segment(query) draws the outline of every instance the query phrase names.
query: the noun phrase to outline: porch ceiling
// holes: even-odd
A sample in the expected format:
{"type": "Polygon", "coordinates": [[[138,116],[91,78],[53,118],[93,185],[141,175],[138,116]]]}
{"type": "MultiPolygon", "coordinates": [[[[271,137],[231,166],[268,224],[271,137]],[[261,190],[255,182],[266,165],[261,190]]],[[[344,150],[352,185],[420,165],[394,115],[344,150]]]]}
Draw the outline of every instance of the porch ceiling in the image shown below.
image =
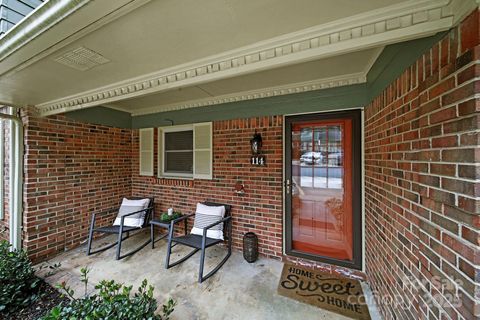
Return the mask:
{"type": "MultiPolygon", "coordinates": [[[[379,0],[360,1],[350,0],[255,1],[213,0],[205,2],[190,0],[180,2],[172,0],[153,1],[141,0],[104,1],[91,1],[8,56],[0,56],[0,103],[22,106],[35,106],[45,115],[101,105],[137,114],[156,112],[207,104],[216,99],[233,101],[242,95],[266,96],[292,92],[305,87],[316,89],[365,82],[367,72],[385,45],[431,35],[451,27],[475,4],[475,0],[423,0],[419,1],[379,0]],[[75,50],[82,47],[100,54],[94,66],[88,65],[94,60],[73,54],[75,50]],[[76,68],[60,63],[59,59],[74,61],[76,68]],[[88,64],[78,64],[82,60],[88,64]]],[[[6,44],[4,38],[0,38],[0,52],[6,44]]]]}
{"type": "Polygon", "coordinates": [[[166,91],[120,101],[107,105],[111,107],[137,115],[174,110],[191,106],[210,103],[212,99],[234,99],[241,95],[260,95],[270,88],[278,89],[295,90],[296,86],[300,87],[309,84],[315,84],[320,88],[346,84],[361,83],[366,81],[366,74],[380,53],[383,48],[374,48],[348,54],[287,66],[235,77],[228,78],[197,85],[173,89],[166,91]]]}

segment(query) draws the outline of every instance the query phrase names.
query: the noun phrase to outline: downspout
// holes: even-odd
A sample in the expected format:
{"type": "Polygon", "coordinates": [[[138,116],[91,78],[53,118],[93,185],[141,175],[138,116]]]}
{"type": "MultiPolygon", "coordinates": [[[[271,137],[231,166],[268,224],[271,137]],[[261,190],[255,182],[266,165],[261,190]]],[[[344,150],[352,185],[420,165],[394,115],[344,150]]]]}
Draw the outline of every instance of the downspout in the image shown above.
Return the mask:
{"type": "Polygon", "coordinates": [[[0,113],[0,120],[11,120],[10,133],[10,152],[9,163],[10,167],[9,172],[9,215],[10,243],[14,249],[20,249],[22,244],[21,240],[22,230],[23,197],[23,161],[24,147],[23,140],[24,134],[23,129],[23,124],[20,117],[15,115],[16,111],[16,108],[11,108],[10,114],[0,113]]]}

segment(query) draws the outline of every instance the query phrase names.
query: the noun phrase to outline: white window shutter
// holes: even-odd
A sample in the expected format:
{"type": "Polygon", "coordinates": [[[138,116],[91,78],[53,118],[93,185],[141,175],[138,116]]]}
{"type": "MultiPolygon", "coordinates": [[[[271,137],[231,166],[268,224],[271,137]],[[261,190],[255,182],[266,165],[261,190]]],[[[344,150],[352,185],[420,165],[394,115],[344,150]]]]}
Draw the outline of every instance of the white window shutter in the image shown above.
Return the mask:
{"type": "Polygon", "coordinates": [[[158,171],[158,177],[162,177],[163,176],[164,168],[163,160],[164,156],[163,138],[163,132],[162,128],[158,127],[157,144],[158,155],[157,160],[158,158],[157,164],[158,168],[157,173],[158,171]]]}
{"type": "Polygon", "coordinates": [[[213,179],[213,166],[212,143],[212,122],[207,123],[202,123],[194,124],[193,130],[194,132],[194,172],[193,177],[200,179],[213,179]]]}
{"type": "Polygon", "coordinates": [[[153,176],[154,172],[154,128],[147,128],[145,129],[139,129],[139,149],[140,169],[140,175],[147,176],[153,176]]]}

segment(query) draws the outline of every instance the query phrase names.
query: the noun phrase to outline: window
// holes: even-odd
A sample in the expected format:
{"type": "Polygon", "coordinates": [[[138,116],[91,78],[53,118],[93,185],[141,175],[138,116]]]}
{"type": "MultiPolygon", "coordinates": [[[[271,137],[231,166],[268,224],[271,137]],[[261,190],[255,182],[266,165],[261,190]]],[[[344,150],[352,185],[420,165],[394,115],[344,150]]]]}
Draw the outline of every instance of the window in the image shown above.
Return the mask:
{"type": "Polygon", "coordinates": [[[193,130],[184,130],[186,131],[165,132],[164,137],[165,141],[164,146],[164,173],[169,174],[188,174],[193,175],[193,130]]]}
{"type": "Polygon", "coordinates": [[[211,123],[198,123],[200,124],[187,125],[164,127],[158,128],[158,169],[159,177],[176,177],[206,179],[212,179],[212,128],[211,123]]]}

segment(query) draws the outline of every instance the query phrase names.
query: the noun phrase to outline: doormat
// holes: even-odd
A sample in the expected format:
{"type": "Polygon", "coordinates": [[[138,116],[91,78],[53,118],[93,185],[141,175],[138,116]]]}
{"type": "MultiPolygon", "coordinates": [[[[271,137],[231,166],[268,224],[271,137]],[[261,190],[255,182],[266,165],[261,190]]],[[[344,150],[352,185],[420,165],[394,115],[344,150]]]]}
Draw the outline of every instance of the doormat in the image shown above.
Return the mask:
{"type": "Polygon", "coordinates": [[[283,296],[327,310],[355,319],[364,320],[369,320],[371,319],[360,282],[359,281],[346,278],[325,273],[295,265],[285,264],[282,273],[278,288],[278,293],[283,296]]]}

